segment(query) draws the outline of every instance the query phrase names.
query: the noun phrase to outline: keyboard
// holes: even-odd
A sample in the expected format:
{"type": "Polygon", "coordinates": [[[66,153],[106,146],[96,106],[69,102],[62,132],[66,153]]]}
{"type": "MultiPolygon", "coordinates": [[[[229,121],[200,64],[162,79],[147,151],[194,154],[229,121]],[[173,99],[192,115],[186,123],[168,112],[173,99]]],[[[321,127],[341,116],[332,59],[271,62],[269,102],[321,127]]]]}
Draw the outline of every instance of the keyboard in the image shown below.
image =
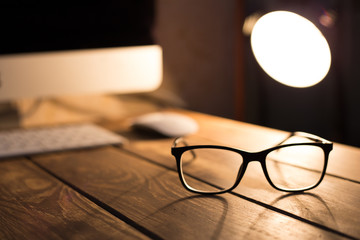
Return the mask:
{"type": "Polygon", "coordinates": [[[123,137],[105,129],[90,123],[81,123],[83,124],[64,125],[40,128],[26,129],[17,129],[0,131],[0,158],[8,157],[21,156],[59,151],[87,148],[109,145],[121,144],[126,140],[123,137]]]}

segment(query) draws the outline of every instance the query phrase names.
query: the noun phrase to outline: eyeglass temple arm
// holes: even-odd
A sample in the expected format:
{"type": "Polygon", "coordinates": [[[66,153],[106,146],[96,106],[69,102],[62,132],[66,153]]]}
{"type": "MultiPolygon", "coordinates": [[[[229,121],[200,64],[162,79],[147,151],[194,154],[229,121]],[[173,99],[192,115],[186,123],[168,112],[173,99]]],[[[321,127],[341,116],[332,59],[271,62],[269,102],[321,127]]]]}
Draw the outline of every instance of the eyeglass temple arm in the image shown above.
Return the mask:
{"type": "Polygon", "coordinates": [[[275,145],[276,146],[278,146],[282,144],[286,141],[292,137],[297,136],[306,138],[315,142],[330,143],[327,140],[317,136],[309,133],[302,132],[296,131],[298,132],[291,132],[288,137],[287,137],[282,141],[275,145]]]}
{"type": "MultiPolygon", "coordinates": [[[[189,146],[185,140],[183,138],[179,137],[180,138],[176,138],[174,142],[172,147],[175,148],[177,145],[178,144],[181,142],[182,143],[186,146],[189,146]]],[[[192,150],[190,150],[190,152],[194,160],[196,157],[196,155],[194,151],[192,150]]]]}

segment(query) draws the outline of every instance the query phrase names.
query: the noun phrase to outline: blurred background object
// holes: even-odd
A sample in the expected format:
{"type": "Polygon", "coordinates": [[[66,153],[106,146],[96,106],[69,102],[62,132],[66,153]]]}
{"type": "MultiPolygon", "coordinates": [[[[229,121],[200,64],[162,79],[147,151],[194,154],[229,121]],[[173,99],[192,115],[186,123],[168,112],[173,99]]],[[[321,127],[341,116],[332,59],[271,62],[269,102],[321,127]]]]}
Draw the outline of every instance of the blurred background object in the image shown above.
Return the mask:
{"type": "MultiPolygon", "coordinates": [[[[134,35],[139,37],[138,44],[157,43],[163,48],[163,82],[159,90],[139,96],[146,102],[156,102],[156,107],[165,106],[184,107],[188,109],[288,131],[304,131],[313,133],[337,142],[360,146],[360,113],[359,109],[360,99],[360,71],[359,67],[360,47],[360,2],[356,0],[233,0],[220,1],[216,0],[155,0],[109,2],[118,6],[104,11],[106,2],[67,3],[63,1],[57,8],[57,14],[66,11],[77,11],[87,16],[93,16],[90,25],[83,29],[84,34],[93,34],[91,27],[106,20],[99,15],[105,13],[110,19],[114,16],[121,16],[114,19],[107,29],[100,28],[99,36],[102,36],[100,29],[121,35],[125,44],[129,44],[127,36],[134,35]],[[256,61],[251,49],[249,32],[243,31],[245,20],[253,15],[252,24],[256,22],[257,18],[270,11],[285,10],[294,12],[310,20],[321,32],[328,41],[331,52],[332,63],[328,73],[324,80],[312,87],[303,89],[291,88],[271,79],[261,68],[256,61]],[[108,10],[115,15],[106,14],[108,10]],[[118,22],[124,23],[119,27],[118,22]],[[137,13],[144,17],[139,18],[137,13]]],[[[61,28],[61,22],[69,19],[61,19],[55,14],[49,13],[59,24],[48,28],[61,28]]],[[[4,21],[9,29],[14,29],[15,22],[4,21]]],[[[76,44],[69,38],[60,39],[69,44],[76,44]]],[[[1,103],[5,109],[10,108],[8,103],[1,103]]],[[[122,95],[118,98],[127,100],[129,96],[122,95]]],[[[46,7],[49,3],[38,1],[46,7]]],[[[0,40],[3,47],[5,38],[0,40]]],[[[41,12],[41,7],[33,10],[41,12]]],[[[20,2],[9,3],[14,6],[20,2]]],[[[79,28],[84,21],[79,21],[79,28]]],[[[34,3],[23,3],[28,6],[34,3]]],[[[114,39],[111,35],[108,40],[114,39]]]]}
{"type": "Polygon", "coordinates": [[[359,108],[360,100],[360,77],[359,60],[360,54],[358,42],[360,42],[360,2],[353,0],[344,0],[286,1],[282,0],[226,1],[205,0],[193,1],[172,1],[158,0],[156,5],[155,40],[163,47],[164,57],[164,87],[175,93],[189,109],[289,131],[307,131],[341,143],[360,146],[360,112],[359,108]],[[254,58],[250,45],[250,37],[243,34],[243,26],[246,17],[257,13],[261,15],[276,10],[288,10],[307,18],[319,29],[326,38],[331,50],[332,64],[328,74],[322,82],[310,88],[299,89],[285,86],[273,80],[263,71],[254,58]]]}

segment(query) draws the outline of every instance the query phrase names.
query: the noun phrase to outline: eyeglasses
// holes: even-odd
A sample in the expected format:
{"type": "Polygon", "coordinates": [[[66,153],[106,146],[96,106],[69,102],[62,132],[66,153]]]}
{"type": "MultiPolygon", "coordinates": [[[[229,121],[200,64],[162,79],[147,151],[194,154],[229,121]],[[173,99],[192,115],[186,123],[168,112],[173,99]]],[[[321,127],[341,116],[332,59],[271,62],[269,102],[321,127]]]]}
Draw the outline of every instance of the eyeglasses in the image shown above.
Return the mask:
{"type": "Polygon", "coordinates": [[[329,154],[333,147],[331,142],[317,136],[311,134],[300,132],[294,132],[283,141],[271,148],[258,152],[248,152],[238,149],[224,146],[212,145],[195,145],[189,146],[184,138],[179,138],[175,139],[171,152],[176,159],[178,172],[181,182],[185,188],[192,192],[206,194],[215,194],[228,192],[234,189],[240,182],[250,161],[259,161],[261,165],[266,178],[270,185],[278,190],[288,192],[299,192],[312,189],[319,185],[325,175],[329,154]]]}

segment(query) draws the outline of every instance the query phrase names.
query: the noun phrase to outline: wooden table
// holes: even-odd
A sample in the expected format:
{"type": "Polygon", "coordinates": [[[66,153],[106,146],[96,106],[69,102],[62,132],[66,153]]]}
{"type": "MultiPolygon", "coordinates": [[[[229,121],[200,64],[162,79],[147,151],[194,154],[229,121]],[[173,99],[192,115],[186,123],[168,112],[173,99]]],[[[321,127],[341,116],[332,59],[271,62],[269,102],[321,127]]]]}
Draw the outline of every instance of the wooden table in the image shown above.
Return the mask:
{"type": "MultiPolygon", "coordinates": [[[[275,190],[268,184],[258,163],[250,164],[241,183],[233,192],[214,196],[204,196],[188,192],[181,184],[176,171],[175,161],[169,152],[173,139],[164,138],[136,133],[128,129],[127,120],[103,123],[103,126],[126,136],[130,141],[122,146],[110,146],[85,150],[71,151],[18,158],[0,159],[0,239],[249,239],[360,239],[360,149],[339,144],[335,144],[330,156],[327,175],[319,187],[301,194],[289,194],[275,190]]],[[[264,149],[276,143],[287,135],[285,132],[192,112],[182,111],[195,119],[201,125],[196,137],[211,142],[253,151],[264,149]]]]}

